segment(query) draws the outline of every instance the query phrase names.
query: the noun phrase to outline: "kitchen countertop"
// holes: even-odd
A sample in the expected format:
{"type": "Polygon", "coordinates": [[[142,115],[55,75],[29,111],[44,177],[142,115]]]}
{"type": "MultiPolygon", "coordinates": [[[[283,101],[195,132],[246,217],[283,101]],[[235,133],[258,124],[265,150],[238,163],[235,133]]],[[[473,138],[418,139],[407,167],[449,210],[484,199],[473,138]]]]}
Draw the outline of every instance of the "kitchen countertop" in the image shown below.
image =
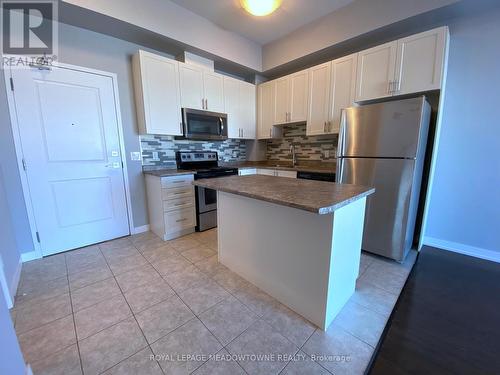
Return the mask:
{"type": "Polygon", "coordinates": [[[350,203],[376,192],[374,188],[357,185],[339,184],[326,182],[259,175],[249,175],[247,176],[234,176],[212,179],[205,179],[194,181],[194,185],[265,201],[295,208],[319,214],[328,214],[350,203]]]}
{"type": "Polygon", "coordinates": [[[233,167],[241,169],[257,168],[268,169],[282,170],[297,171],[321,173],[335,173],[336,169],[336,162],[304,161],[299,160],[296,166],[292,166],[292,162],[282,161],[254,161],[232,162],[222,162],[218,164],[222,166],[233,167]]]}
{"type": "MultiPolygon", "coordinates": [[[[291,162],[267,161],[243,161],[241,162],[219,162],[219,166],[236,168],[241,169],[246,169],[255,168],[306,172],[325,173],[335,173],[336,167],[336,162],[300,161],[294,168],[291,162]]],[[[174,167],[152,167],[143,169],[143,173],[159,177],[164,177],[189,174],[194,174],[196,170],[179,170],[174,167]]]]}
{"type": "Polygon", "coordinates": [[[146,174],[152,175],[158,177],[164,177],[180,175],[194,174],[197,171],[191,170],[179,170],[175,168],[162,168],[160,169],[143,169],[143,173],[146,174]]]}

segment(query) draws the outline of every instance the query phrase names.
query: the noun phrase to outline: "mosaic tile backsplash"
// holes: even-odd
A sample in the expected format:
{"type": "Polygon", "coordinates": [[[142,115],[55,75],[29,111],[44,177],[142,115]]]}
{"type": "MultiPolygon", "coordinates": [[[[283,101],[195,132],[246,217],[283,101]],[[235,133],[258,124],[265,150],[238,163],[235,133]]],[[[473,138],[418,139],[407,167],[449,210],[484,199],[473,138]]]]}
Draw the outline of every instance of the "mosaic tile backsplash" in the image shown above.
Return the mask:
{"type": "Polygon", "coordinates": [[[267,159],[280,161],[291,160],[290,149],[291,144],[295,145],[296,158],[299,160],[334,161],[337,148],[338,139],[337,135],[327,136],[306,136],[306,124],[295,124],[283,127],[283,138],[277,139],[269,140],[267,146],[267,159]]]}
{"type": "Polygon", "coordinates": [[[244,140],[229,139],[225,141],[211,141],[175,140],[172,136],[158,135],[140,135],[142,158],[142,162],[143,166],[160,166],[169,165],[175,162],[175,151],[217,151],[221,161],[242,161],[246,160],[246,145],[244,140]]]}

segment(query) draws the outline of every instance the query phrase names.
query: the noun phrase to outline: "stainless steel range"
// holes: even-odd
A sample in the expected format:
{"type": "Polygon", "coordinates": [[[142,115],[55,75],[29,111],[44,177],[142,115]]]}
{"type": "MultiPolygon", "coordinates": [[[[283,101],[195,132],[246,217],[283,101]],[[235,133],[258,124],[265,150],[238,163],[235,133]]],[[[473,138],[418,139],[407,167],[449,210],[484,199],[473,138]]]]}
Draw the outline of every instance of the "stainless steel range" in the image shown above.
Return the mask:
{"type": "MultiPolygon", "coordinates": [[[[215,178],[238,174],[238,168],[222,167],[218,165],[218,156],[217,152],[207,151],[177,151],[176,156],[177,168],[185,170],[195,170],[194,178],[195,180],[207,178],[215,178]]],[[[197,224],[196,231],[204,231],[213,228],[217,226],[217,193],[215,190],[199,187],[195,187],[197,224]]]]}

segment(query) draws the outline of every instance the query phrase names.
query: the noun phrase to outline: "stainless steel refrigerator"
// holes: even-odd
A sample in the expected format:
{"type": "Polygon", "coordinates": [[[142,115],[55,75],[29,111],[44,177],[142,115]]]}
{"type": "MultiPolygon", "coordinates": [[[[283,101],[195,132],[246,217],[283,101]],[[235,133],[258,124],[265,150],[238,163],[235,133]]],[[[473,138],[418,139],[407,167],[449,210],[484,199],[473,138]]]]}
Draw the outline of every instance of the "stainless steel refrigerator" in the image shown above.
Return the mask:
{"type": "Polygon", "coordinates": [[[414,98],[348,108],[343,111],[337,153],[337,182],[349,184],[358,184],[376,187],[375,193],[368,197],[362,246],[363,250],[390,258],[402,262],[411,248],[414,234],[426,148],[431,109],[424,96],[414,98]]]}

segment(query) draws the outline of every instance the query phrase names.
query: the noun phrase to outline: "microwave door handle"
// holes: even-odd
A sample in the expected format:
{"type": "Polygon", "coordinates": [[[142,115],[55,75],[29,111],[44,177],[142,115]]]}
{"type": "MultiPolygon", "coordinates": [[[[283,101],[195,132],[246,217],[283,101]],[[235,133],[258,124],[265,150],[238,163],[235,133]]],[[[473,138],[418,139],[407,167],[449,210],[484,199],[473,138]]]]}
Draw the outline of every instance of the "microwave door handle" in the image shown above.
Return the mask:
{"type": "Polygon", "coordinates": [[[224,126],[222,117],[219,117],[219,135],[222,135],[223,134],[224,126]]]}

